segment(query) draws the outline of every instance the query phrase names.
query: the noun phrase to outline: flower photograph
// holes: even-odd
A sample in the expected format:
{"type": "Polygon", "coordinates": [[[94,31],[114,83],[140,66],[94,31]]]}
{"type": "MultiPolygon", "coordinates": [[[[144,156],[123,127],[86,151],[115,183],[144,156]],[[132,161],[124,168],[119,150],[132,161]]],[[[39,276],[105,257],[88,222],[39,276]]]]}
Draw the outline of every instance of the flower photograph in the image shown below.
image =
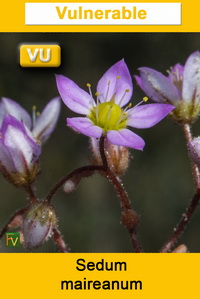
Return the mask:
{"type": "Polygon", "coordinates": [[[199,232],[200,218],[199,204],[200,194],[200,37],[197,33],[40,33],[12,33],[0,35],[0,92],[0,183],[1,189],[0,212],[0,252],[130,252],[181,253],[200,252],[199,232]],[[46,45],[55,43],[61,47],[61,65],[57,67],[23,67],[19,65],[20,46],[28,44],[46,45]]]}

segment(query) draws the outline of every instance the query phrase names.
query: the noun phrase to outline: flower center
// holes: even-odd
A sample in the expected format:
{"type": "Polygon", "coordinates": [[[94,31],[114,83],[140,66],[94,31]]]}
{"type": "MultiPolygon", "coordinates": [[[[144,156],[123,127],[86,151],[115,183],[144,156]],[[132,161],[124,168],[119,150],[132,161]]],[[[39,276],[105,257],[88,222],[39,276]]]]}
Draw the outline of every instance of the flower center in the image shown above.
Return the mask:
{"type": "Polygon", "coordinates": [[[180,93],[182,92],[182,88],[183,74],[183,67],[180,65],[178,65],[176,66],[169,71],[169,76],[171,79],[174,85],[176,86],[180,93]]]}
{"type": "Polygon", "coordinates": [[[119,130],[126,127],[126,123],[127,115],[120,107],[119,105],[115,104],[113,99],[112,98],[109,102],[105,102],[100,104],[98,103],[96,107],[94,107],[89,116],[90,120],[96,125],[100,127],[105,131],[114,130],[119,130]]]}

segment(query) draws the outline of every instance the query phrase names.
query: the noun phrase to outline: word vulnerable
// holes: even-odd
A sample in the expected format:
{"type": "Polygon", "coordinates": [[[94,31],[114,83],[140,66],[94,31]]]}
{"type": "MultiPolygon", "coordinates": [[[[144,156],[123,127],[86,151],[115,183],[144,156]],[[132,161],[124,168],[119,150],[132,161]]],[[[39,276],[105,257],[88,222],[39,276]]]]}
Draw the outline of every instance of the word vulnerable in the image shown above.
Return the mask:
{"type": "Polygon", "coordinates": [[[144,10],[138,10],[136,6],[133,6],[132,9],[128,9],[124,6],[123,5],[121,9],[113,9],[115,10],[107,9],[104,10],[100,9],[95,10],[89,9],[85,9],[81,6],[78,7],[78,9],[68,9],[67,5],[61,8],[58,6],[56,6],[56,9],[59,19],[65,19],[63,18],[70,19],[117,19],[115,20],[122,19],[146,19],[148,13],[144,10]]]}

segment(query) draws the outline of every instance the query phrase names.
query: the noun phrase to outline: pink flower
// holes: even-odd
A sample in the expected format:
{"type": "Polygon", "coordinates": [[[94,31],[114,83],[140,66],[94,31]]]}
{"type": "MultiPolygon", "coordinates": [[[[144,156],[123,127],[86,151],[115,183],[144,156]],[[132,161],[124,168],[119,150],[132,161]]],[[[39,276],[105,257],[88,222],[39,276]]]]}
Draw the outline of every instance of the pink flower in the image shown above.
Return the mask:
{"type": "Polygon", "coordinates": [[[24,108],[11,99],[3,98],[0,104],[0,170],[7,180],[16,186],[25,186],[32,183],[35,179],[38,172],[38,162],[41,151],[41,144],[45,142],[52,132],[55,127],[60,111],[60,98],[55,98],[50,101],[40,115],[34,122],[24,108]]]}
{"type": "Polygon", "coordinates": [[[174,108],[172,105],[164,104],[153,104],[141,105],[139,104],[132,108],[130,103],[125,109],[124,107],[130,100],[132,96],[133,90],[132,80],[127,66],[123,59],[112,66],[102,77],[97,84],[96,101],[93,99],[89,84],[86,85],[89,87],[89,93],[83,90],[79,87],[70,79],[61,75],[56,76],[58,90],[64,103],[74,112],[84,115],[84,117],[67,118],[67,125],[71,127],[76,131],[90,137],[100,138],[103,134],[107,138],[109,142],[116,145],[134,148],[139,150],[143,150],[145,143],[142,138],[128,129],[128,126],[142,129],[152,127],[165,117],[174,108]]]}
{"type": "Polygon", "coordinates": [[[147,67],[143,67],[139,68],[140,76],[134,76],[138,84],[148,97],[156,102],[161,103],[168,103],[176,106],[172,114],[173,118],[177,121],[183,123],[188,123],[192,122],[199,116],[200,110],[200,52],[196,51],[189,56],[184,66],[183,66],[178,63],[170,69],[168,76],[166,76],[159,72],[153,69],[147,67]]]}

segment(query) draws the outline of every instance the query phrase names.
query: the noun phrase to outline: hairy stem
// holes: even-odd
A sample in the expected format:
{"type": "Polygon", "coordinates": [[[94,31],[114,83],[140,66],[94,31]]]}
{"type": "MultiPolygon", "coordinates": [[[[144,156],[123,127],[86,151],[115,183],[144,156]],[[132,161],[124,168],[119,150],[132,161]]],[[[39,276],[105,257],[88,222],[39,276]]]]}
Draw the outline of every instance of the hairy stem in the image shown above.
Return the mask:
{"type": "Polygon", "coordinates": [[[100,143],[100,152],[104,168],[103,168],[102,172],[107,179],[112,183],[116,191],[120,201],[121,211],[122,220],[122,224],[125,226],[129,233],[134,250],[138,253],[142,252],[142,247],[139,238],[137,230],[137,227],[139,223],[139,215],[132,209],[131,204],[129,200],[128,195],[126,191],[118,177],[109,169],[106,157],[104,148],[104,144],[105,138],[101,136],[100,143]]]}
{"type": "MultiPolygon", "coordinates": [[[[115,189],[120,200],[121,212],[122,218],[122,222],[128,231],[131,239],[132,244],[136,252],[142,252],[142,247],[140,243],[136,227],[138,226],[139,222],[139,217],[137,213],[133,210],[126,191],[118,177],[109,169],[108,164],[105,153],[104,146],[105,136],[101,136],[99,143],[100,153],[102,160],[102,165],[90,165],[81,167],[75,170],[62,178],[55,184],[46,197],[46,201],[50,202],[55,194],[66,182],[72,180],[77,186],[82,178],[87,177],[93,175],[97,171],[105,176],[113,185],[115,189]]],[[[54,231],[54,236],[58,237],[58,231],[54,231]]],[[[59,240],[59,238],[55,240],[59,240]]]]}
{"type": "MultiPolygon", "coordinates": [[[[200,175],[199,170],[196,164],[197,163],[194,163],[191,159],[192,172],[194,180],[195,188],[196,190],[200,189],[200,175]]],[[[186,141],[187,144],[192,141],[192,137],[190,125],[188,124],[184,124],[183,127],[183,129],[186,141]]],[[[188,154],[190,159],[190,154],[188,149],[188,154]]]]}
{"type": "Polygon", "coordinates": [[[105,153],[104,143],[105,141],[105,137],[102,135],[99,142],[99,149],[102,161],[103,166],[107,169],[108,168],[108,164],[107,159],[105,153]]]}
{"type": "MultiPolygon", "coordinates": [[[[171,251],[171,250],[175,245],[178,239],[183,233],[185,230],[199,203],[200,199],[200,181],[199,170],[196,164],[191,160],[192,172],[194,180],[195,188],[195,193],[187,208],[186,209],[185,213],[183,213],[181,218],[179,222],[175,228],[174,228],[172,236],[169,239],[162,247],[160,252],[165,253],[171,251]]],[[[192,136],[190,126],[189,124],[183,124],[183,129],[187,145],[192,140],[192,136]]],[[[188,154],[190,158],[190,155],[189,151],[188,149],[188,154]]]]}
{"type": "Polygon", "coordinates": [[[29,185],[24,188],[28,195],[30,199],[31,204],[38,202],[37,201],[37,197],[36,196],[33,188],[32,185],[29,185]]]}
{"type": "Polygon", "coordinates": [[[52,198],[58,190],[62,187],[64,183],[72,179],[76,178],[77,182],[77,185],[81,178],[91,176],[96,171],[100,171],[104,169],[104,167],[103,166],[93,165],[88,165],[79,168],[73,171],[59,180],[53,187],[50,191],[46,197],[46,199],[49,203],[50,202],[52,198]]]}
{"type": "Polygon", "coordinates": [[[190,203],[185,212],[185,213],[182,214],[182,217],[180,221],[176,227],[175,226],[174,231],[172,235],[166,243],[165,243],[160,252],[165,253],[169,252],[175,245],[178,239],[183,233],[187,226],[196,208],[199,203],[200,197],[200,189],[198,189],[194,195],[190,203]]]}
{"type": "Polygon", "coordinates": [[[60,252],[64,253],[68,253],[70,252],[70,248],[68,246],[65,242],[61,233],[57,228],[54,228],[53,230],[53,234],[52,236],[54,240],[57,245],[58,249],[60,250],[60,252]]]}

